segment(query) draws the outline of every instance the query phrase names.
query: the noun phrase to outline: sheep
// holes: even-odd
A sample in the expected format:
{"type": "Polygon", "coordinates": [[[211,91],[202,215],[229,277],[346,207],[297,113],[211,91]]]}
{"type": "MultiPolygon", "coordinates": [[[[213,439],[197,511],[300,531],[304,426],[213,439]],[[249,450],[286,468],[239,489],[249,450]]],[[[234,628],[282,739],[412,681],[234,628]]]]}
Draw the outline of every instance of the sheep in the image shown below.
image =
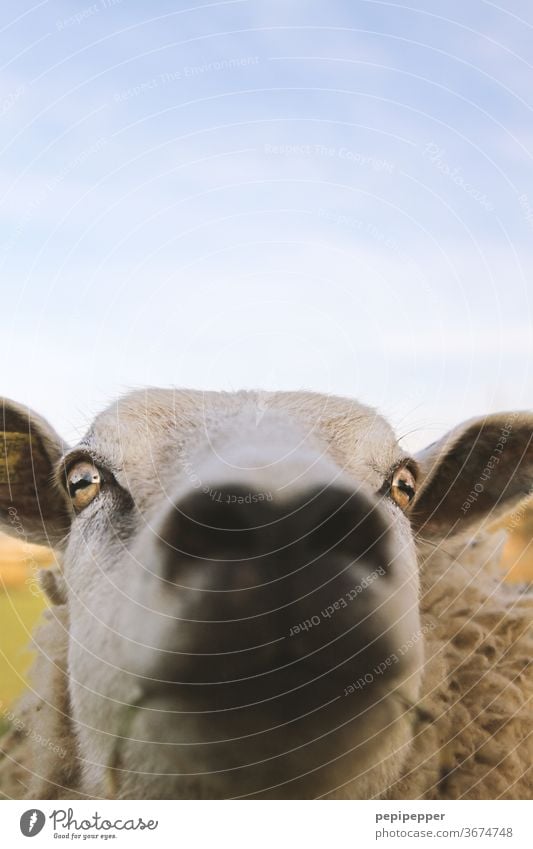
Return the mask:
{"type": "Polygon", "coordinates": [[[505,585],[499,563],[503,536],[487,533],[487,523],[531,494],[533,416],[528,413],[496,414],[465,422],[414,458],[401,449],[391,427],[376,411],[350,399],[305,393],[234,393],[147,389],[125,396],[97,417],[84,440],[69,449],[41,417],[12,401],[3,401],[4,456],[0,464],[0,515],[7,531],[17,522],[28,539],[54,546],[61,566],[42,571],[42,586],[51,603],[33,639],[37,654],[29,691],[13,709],[13,728],[0,742],[0,793],[7,798],[303,798],[466,799],[533,798],[531,720],[533,599],[527,588],[505,585]]]}

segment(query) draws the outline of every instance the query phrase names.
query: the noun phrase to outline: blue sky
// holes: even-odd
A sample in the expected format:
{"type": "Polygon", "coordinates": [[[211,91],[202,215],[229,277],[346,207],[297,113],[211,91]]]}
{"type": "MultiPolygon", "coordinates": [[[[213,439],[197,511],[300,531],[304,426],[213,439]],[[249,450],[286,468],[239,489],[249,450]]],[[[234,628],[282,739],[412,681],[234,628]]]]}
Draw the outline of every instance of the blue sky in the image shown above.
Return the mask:
{"type": "Polygon", "coordinates": [[[2,370],[1,393],[27,403],[46,415],[68,439],[75,439],[95,412],[124,389],[150,384],[209,388],[307,388],[354,396],[381,408],[414,449],[463,418],[499,408],[533,408],[532,356],[533,352],[533,9],[528,2],[420,2],[236,0],[207,3],[94,2],[5,3],[0,13],[0,270],[4,326],[0,344],[2,370]]]}

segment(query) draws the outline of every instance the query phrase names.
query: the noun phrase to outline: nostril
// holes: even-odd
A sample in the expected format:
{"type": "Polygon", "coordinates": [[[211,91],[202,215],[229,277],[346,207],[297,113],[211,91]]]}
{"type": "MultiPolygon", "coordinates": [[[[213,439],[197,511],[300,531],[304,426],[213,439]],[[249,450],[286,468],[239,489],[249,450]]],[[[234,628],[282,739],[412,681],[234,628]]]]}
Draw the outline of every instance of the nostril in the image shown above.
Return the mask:
{"type": "Polygon", "coordinates": [[[325,554],[329,552],[344,553],[354,560],[359,558],[384,559],[389,526],[377,502],[358,491],[352,491],[342,488],[329,488],[316,492],[314,501],[316,505],[313,510],[311,499],[309,522],[309,544],[316,552],[325,554]]]}
{"type": "Polygon", "coordinates": [[[204,559],[236,559],[258,553],[259,539],[264,538],[263,531],[275,521],[275,514],[262,493],[235,486],[231,487],[209,488],[207,492],[195,491],[171,507],[164,520],[160,533],[160,538],[165,546],[183,555],[204,559]]]}

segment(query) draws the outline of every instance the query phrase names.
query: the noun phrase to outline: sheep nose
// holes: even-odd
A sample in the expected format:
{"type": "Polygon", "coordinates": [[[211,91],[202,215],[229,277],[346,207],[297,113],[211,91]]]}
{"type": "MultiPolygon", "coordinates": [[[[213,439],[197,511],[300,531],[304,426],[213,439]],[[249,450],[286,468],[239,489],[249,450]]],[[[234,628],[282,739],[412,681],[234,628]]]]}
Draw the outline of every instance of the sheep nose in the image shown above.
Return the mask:
{"type": "Polygon", "coordinates": [[[234,576],[238,574],[237,564],[247,565],[241,571],[242,576],[254,574],[256,580],[278,577],[305,566],[309,573],[313,563],[326,557],[340,565],[361,561],[386,564],[388,526],[377,503],[362,492],[338,486],[310,487],[295,497],[281,500],[268,492],[246,489],[241,486],[224,485],[190,493],[173,506],[165,517],[159,536],[163,551],[163,577],[170,581],[180,577],[184,562],[196,561],[197,568],[205,568],[210,563],[218,563],[218,575],[211,575],[216,585],[227,579],[227,571],[220,568],[222,564],[231,564],[234,576]]]}
{"type": "MultiPolygon", "coordinates": [[[[188,494],[168,510],[161,525],[153,560],[165,604],[168,647],[151,674],[155,687],[180,682],[184,700],[211,709],[214,700],[227,707],[271,698],[317,679],[325,684],[312,689],[318,704],[368,669],[368,665],[384,661],[391,651],[381,612],[384,598],[391,593],[388,571],[392,546],[390,520],[378,501],[360,490],[342,486],[311,487],[286,500],[261,498],[261,492],[227,485],[188,494]]],[[[289,697],[286,710],[298,709],[289,697]]]]}

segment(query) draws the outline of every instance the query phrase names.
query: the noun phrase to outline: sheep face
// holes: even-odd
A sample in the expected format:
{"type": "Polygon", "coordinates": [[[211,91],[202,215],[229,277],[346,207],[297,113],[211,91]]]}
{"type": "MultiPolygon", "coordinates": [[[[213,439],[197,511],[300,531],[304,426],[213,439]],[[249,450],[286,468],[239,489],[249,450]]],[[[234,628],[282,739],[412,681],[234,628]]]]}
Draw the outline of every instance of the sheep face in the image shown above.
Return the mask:
{"type": "Polygon", "coordinates": [[[98,416],[83,441],[68,450],[43,420],[10,402],[3,410],[11,509],[1,488],[1,509],[16,511],[28,535],[53,542],[62,553],[63,569],[50,594],[69,609],[68,654],[69,707],[82,769],[81,792],[130,798],[313,797],[336,794],[367,798],[383,795],[400,774],[411,743],[424,662],[420,617],[416,540],[420,530],[437,540],[463,529],[491,508],[502,488],[509,499],[524,495],[531,479],[531,418],[516,420],[509,441],[513,474],[502,477],[503,462],[495,464],[482,493],[466,508],[469,485],[453,463],[478,475],[501,429],[501,420],[470,423],[421,455],[418,464],[401,450],[389,425],[376,412],[356,402],[306,393],[211,393],[151,390],[131,394],[98,416]],[[472,444],[483,447],[472,468],[472,444]]]}
{"type": "Polygon", "coordinates": [[[412,481],[414,470],[384,420],[362,405],[311,396],[270,396],[266,410],[251,393],[234,396],[156,392],[131,396],[98,418],[86,438],[61,461],[76,513],[66,549],[64,571],[71,614],[69,661],[73,713],[86,766],[86,783],[100,793],[110,779],[120,795],[216,797],[252,795],[317,796],[350,782],[361,795],[378,794],[397,769],[397,752],[408,744],[419,683],[422,655],[417,604],[418,582],[415,551],[407,520],[390,493],[393,481],[412,481]]]}

